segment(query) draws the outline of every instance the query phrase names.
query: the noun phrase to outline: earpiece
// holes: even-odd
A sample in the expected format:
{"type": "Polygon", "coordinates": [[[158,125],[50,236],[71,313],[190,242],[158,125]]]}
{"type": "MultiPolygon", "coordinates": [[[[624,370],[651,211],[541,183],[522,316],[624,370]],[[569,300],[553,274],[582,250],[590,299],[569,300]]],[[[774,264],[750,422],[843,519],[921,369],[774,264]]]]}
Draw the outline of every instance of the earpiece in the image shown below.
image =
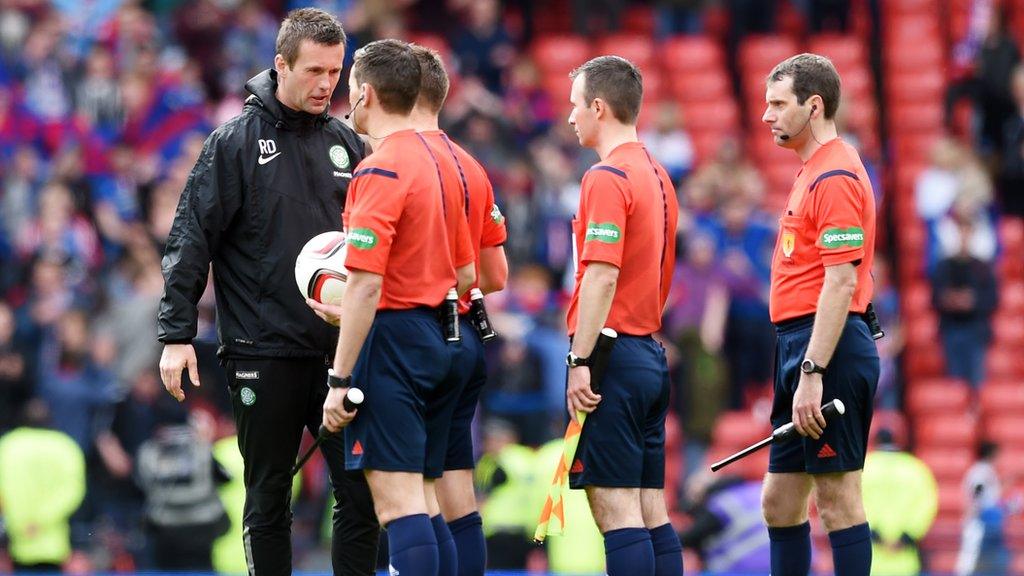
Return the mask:
{"type": "Polygon", "coordinates": [[[362,92],[360,96],[347,114],[343,115],[346,120],[350,119],[350,118],[355,111],[359,104],[363,101],[365,96],[365,92],[362,92]]]}

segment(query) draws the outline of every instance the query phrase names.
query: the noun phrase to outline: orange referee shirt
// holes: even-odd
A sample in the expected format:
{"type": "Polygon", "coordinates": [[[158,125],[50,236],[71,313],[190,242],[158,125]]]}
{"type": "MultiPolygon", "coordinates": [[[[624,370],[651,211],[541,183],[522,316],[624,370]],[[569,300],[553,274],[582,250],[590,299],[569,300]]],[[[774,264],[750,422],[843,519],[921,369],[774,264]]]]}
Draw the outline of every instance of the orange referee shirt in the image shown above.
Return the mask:
{"type": "Polygon", "coordinates": [[[470,263],[472,256],[460,195],[447,196],[442,186],[439,166],[423,139],[413,130],[404,130],[388,136],[374,153],[366,157],[356,168],[348,191],[344,216],[348,244],[345,266],[350,269],[372,272],[383,276],[382,293],[378,309],[406,309],[421,306],[437,307],[451,288],[456,286],[456,267],[470,263]],[[459,250],[459,235],[464,236],[459,250]]]}
{"type": "Polygon", "coordinates": [[[798,174],[782,216],[772,263],[772,276],[769,303],[771,321],[775,323],[815,313],[819,296],[824,282],[825,267],[850,262],[857,265],[857,284],[850,307],[850,312],[864,312],[873,294],[872,270],[876,225],[874,195],[868,176],[857,152],[853,147],[838,138],[826,143],[809,158],[798,174]]]}
{"type": "Polygon", "coordinates": [[[573,222],[574,240],[578,262],[574,289],[567,316],[568,334],[575,334],[578,316],[580,283],[589,262],[604,262],[620,268],[616,290],[606,324],[621,334],[648,335],[660,330],[662,313],[669,293],[675,260],[675,245],[678,205],[674,187],[664,168],[654,160],[641,142],[629,142],[616,147],[604,161],[594,166],[584,175],[578,213],[573,222]]]}
{"type": "MultiPolygon", "coordinates": [[[[485,170],[476,159],[454,142],[441,130],[419,132],[429,145],[441,165],[442,171],[450,175],[446,180],[455,179],[454,189],[463,196],[464,214],[468,224],[469,238],[479,281],[479,259],[482,249],[502,245],[507,239],[504,217],[495,203],[493,189],[485,170]]],[[[463,296],[461,308],[463,312],[468,310],[469,294],[463,296]]],[[[478,280],[473,286],[478,286],[478,280]]]]}

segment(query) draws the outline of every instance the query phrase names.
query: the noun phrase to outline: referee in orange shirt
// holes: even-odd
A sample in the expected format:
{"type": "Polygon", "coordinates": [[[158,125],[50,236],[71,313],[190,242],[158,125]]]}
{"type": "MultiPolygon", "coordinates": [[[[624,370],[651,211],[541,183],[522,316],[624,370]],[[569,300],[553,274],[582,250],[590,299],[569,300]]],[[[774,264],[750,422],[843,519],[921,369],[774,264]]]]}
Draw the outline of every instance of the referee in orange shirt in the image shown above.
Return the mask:
{"type": "Polygon", "coordinates": [[[651,336],[659,330],[674,268],[678,205],[671,179],[637,138],[636,125],[643,89],[640,71],[624,58],[601,55],[573,71],[570,101],[573,107],[569,119],[582,146],[594,149],[602,160],[583,177],[578,211],[573,226],[577,265],[574,290],[566,319],[572,348],[567,357],[568,371],[567,398],[570,418],[579,410],[590,414],[584,425],[569,476],[571,489],[585,488],[596,523],[604,537],[607,576],[682,576],[681,544],[668,518],[664,497],[664,457],[665,423],[669,398],[669,378],[664,348],[651,336]],[[591,388],[589,361],[601,329],[607,325],[620,334],[611,352],[598,396],[591,388]]]}
{"type": "MultiPolygon", "coordinates": [[[[483,340],[469,318],[469,294],[460,300],[461,350],[454,360],[452,380],[427,408],[428,437],[425,476],[428,509],[434,514],[433,504],[443,516],[432,516],[439,544],[441,576],[483,576],[486,564],[486,544],[474,489],[473,471],[475,466],[471,425],[487,373],[483,340]],[[446,549],[445,542],[451,541],[454,548],[446,549]]],[[[503,289],[508,275],[508,263],[502,246],[507,236],[503,217],[495,202],[492,188],[484,167],[439,128],[439,115],[448,94],[449,80],[442,60],[436,51],[414,44],[410,45],[421,66],[421,81],[419,97],[412,113],[414,124],[431,149],[443,175],[443,186],[464,200],[464,218],[468,224],[470,241],[475,257],[478,281],[475,285],[485,294],[503,289]]]]}
{"type": "Polygon", "coordinates": [[[378,519],[388,532],[390,573],[405,576],[437,576],[439,567],[438,541],[428,513],[423,478],[428,438],[426,415],[428,401],[447,380],[460,345],[446,341],[437,313],[448,292],[458,284],[460,294],[474,281],[472,254],[461,196],[445,196],[438,163],[409,118],[418,96],[421,77],[419,62],[405,42],[381,39],[357,51],[348,83],[354,128],[369,137],[373,151],[354,171],[343,217],[349,246],[345,264],[349,272],[347,292],[340,309],[340,335],[323,412],[323,425],[333,432],[345,427],[345,462],[347,470],[363,470],[370,486],[378,519]],[[344,410],[342,399],[352,384],[365,389],[366,397],[357,414],[344,410]],[[451,243],[461,238],[465,241],[460,251],[451,243]],[[459,261],[459,253],[467,255],[464,263],[459,261]]]}
{"type": "Polygon", "coordinates": [[[871,564],[870,532],[862,503],[861,478],[879,373],[879,357],[865,316],[874,287],[871,276],[875,238],[875,205],[871,185],[857,151],[839,137],[834,118],[840,101],[840,77],[831,62],[822,56],[801,53],[778,64],[767,78],[766,107],[762,120],[769,125],[776,144],[794,151],[803,162],[782,215],[773,259],[769,307],[778,335],[776,354],[772,424],[775,428],[791,420],[804,439],[786,444],[773,444],[762,496],[763,513],[771,538],[772,576],[806,576],[810,571],[811,546],[807,504],[813,488],[820,517],[831,543],[837,576],[868,576],[871,564]],[[848,412],[828,426],[821,412],[822,401],[841,399],[848,412]]]}

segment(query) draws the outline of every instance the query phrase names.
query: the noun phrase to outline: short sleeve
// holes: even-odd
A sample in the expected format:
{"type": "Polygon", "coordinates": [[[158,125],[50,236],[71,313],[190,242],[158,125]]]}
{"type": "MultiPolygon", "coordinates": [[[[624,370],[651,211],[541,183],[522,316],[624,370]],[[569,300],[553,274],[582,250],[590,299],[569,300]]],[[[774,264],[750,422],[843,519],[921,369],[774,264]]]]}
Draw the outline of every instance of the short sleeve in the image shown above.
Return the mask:
{"type": "Polygon", "coordinates": [[[355,172],[349,188],[343,220],[346,225],[347,254],[345,264],[346,268],[365,271],[383,275],[386,269],[389,255],[395,236],[396,226],[404,208],[403,187],[395,185],[397,173],[377,168],[363,168],[355,172]]]}
{"type": "Polygon", "coordinates": [[[628,204],[629,192],[625,173],[612,167],[599,166],[590,170],[583,179],[581,194],[581,212],[578,217],[585,225],[585,233],[580,261],[585,262],[599,261],[621,267],[624,248],[624,236],[629,208],[628,204]]]}
{"type": "Polygon", "coordinates": [[[485,208],[481,238],[480,243],[482,248],[487,248],[497,246],[504,244],[507,239],[507,232],[505,224],[505,218],[496,202],[495,204],[493,189],[489,180],[485,176],[483,180],[486,187],[485,208]]]}
{"type": "Polygon", "coordinates": [[[853,173],[845,173],[828,176],[820,180],[814,188],[813,216],[816,229],[816,244],[824,266],[830,266],[851,262],[857,264],[864,256],[865,235],[863,216],[865,191],[853,173]]]}

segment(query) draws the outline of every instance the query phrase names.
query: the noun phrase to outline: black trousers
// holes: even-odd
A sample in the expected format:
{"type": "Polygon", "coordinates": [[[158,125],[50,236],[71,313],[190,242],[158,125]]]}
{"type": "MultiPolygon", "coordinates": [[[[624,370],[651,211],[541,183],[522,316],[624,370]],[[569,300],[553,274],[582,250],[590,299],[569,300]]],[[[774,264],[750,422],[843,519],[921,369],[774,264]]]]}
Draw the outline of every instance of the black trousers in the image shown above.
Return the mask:
{"type": "MultiPolygon", "coordinates": [[[[291,575],[292,563],[290,530],[292,518],[290,500],[292,481],[290,470],[295,462],[304,426],[315,436],[322,421],[322,406],[327,394],[327,366],[324,358],[309,359],[273,358],[234,358],[223,361],[227,373],[240,450],[245,463],[244,478],[246,493],[243,521],[243,540],[250,576],[291,575]]],[[[369,488],[361,471],[345,472],[343,434],[335,434],[322,443],[321,448],[329,469],[336,504],[333,511],[332,561],[335,576],[373,576],[380,529],[377,521],[369,488]]]]}

